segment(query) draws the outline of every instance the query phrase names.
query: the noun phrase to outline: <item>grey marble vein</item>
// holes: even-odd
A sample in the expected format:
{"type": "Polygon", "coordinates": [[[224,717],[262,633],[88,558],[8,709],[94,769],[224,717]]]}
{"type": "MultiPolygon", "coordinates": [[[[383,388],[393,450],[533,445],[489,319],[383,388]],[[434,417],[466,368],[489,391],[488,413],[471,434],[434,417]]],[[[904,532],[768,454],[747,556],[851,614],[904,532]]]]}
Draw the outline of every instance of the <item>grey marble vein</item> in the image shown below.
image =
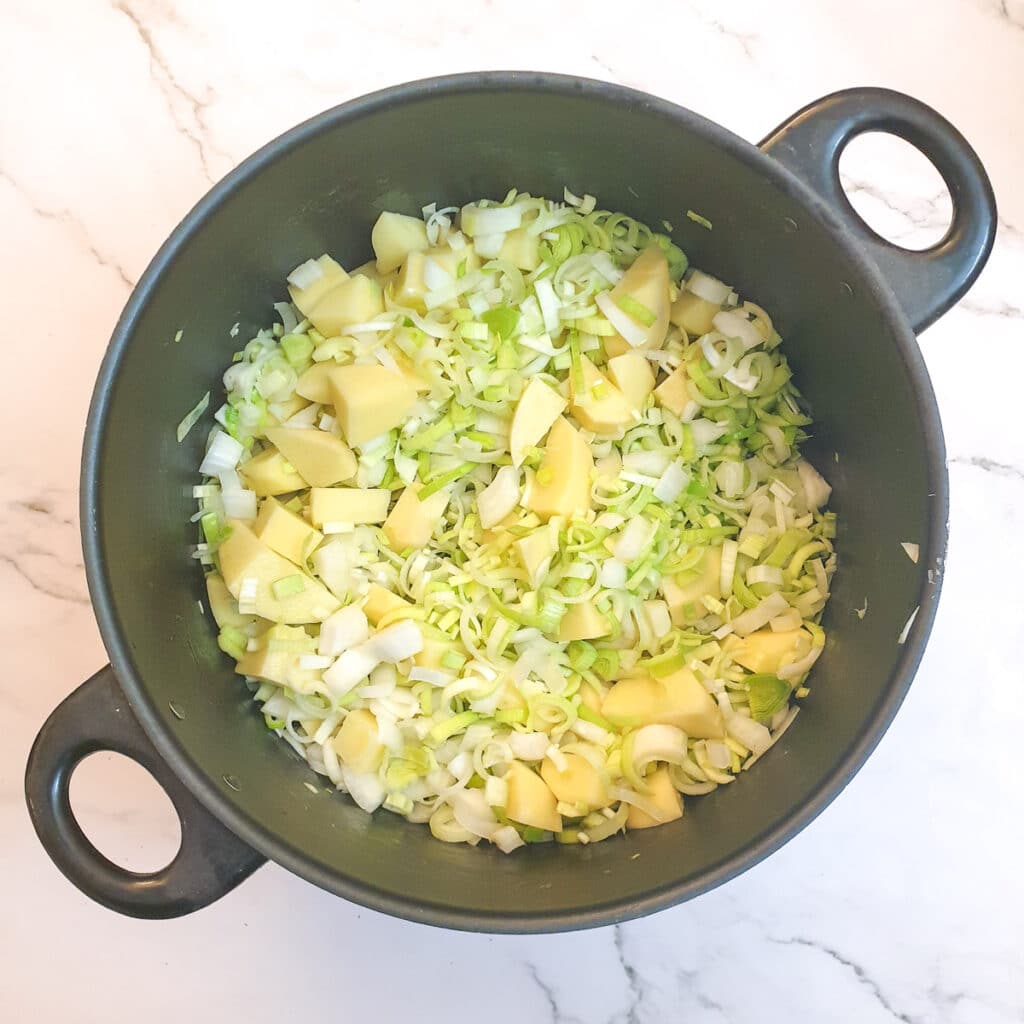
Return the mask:
{"type": "Polygon", "coordinates": [[[630,1000],[623,1018],[625,1024],[640,1024],[641,1019],[639,1012],[644,996],[642,979],[636,969],[627,958],[624,947],[624,934],[622,925],[615,925],[613,931],[613,941],[617,957],[628,985],[630,1000]]]}
{"type": "Polygon", "coordinates": [[[1024,318],[1024,308],[1014,304],[1004,301],[988,304],[969,297],[962,300],[959,304],[960,308],[973,314],[984,316],[989,316],[1007,319],[1019,319],[1024,318]]]}
{"type": "Polygon", "coordinates": [[[1011,8],[1009,0],[996,0],[996,11],[999,16],[1015,28],[1024,30],[1024,6],[1019,8],[1015,7],[1011,8]]]}
{"type": "Polygon", "coordinates": [[[542,994],[548,1006],[550,1013],[550,1020],[555,1024],[584,1024],[576,1015],[569,1016],[563,1013],[559,1005],[554,988],[545,981],[534,964],[528,961],[523,964],[525,970],[542,994]]]}
{"type": "Polygon", "coordinates": [[[1017,479],[1024,480],[1024,469],[1014,465],[996,461],[983,456],[955,456],[948,459],[949,464],[958,464],[980,469],[985,472],[1017,479]]]}
{"type": "Polygon", "coordinates": [[[920,229],[943,227],[948,223],[949,213],[940,204],[944,196],[944,191],[931,196],[920,196],[903,206],[894,201],[891,193],[873,184],[842,174],[843,189],[849,194],[862,194],[908,221],[913,228],[920,229]]]}
{"type": "MultiPolygon", "coordinates": [[[[694,5],[692,9],[697,18],[704,24],[725,38],[730,40],[739,45],[746,57],[751,60],[754,58],[754,45],[760,40],[756,34],[742,32],[737,29],[727,25],[699,5],[694,5]]],[[[712,10],[720,10],[719,5],[714,5],[712,10]]]]}
{"type": "Polygon", "coordinates": [[[785,939],[768,936],[768,941],[778,945],[796,945],[815,950],[829,957],[852,972],[859,984],[867,990],[886,1012],[896,1020],[909,1024],[925,1024],[925,1019],[899,1011],[890,1003],[877,982],[871,977],[863,966],[843,955],[831,947],[817,941],[799,936],[785,939]]]}
{"type": "Polygon", "coordinates": [[[114,272],[129,289],[134,288],[135,282],[122,266],[113,258],[105,255],[100,251],[83,222],[68,208],[52,209],[40,204],[21,183],[5,170],[0,167],[0,179],[7,183],[38,218],[55,222],[62,225],[78,235],[97,264],[114,272]]]}
{"type": "MultiPolygon", "coordinates": [[[[32,589],[37,592],[60,601],[83,605],[90,604],[89,597],[57,582],[43,580],[31,573],[24,563],[26,555],[57,559],[53,553],[33,548],[27,548],[19,552],[10,553],[0,552],[0,564],[7,565],[18,575],[27,582],[32,589]]],[[[76,563],[74,567],[76,579],[84,569],[81,563],[76,563]]]]}
{"type": "Polygon", "coordinates": [[[154,38],[147,24],[125,0],[115,0],[113,7],[131,23],[139,40],[149,53],[151,78],[163,97],[169,113],[178,131],[193,145],[199,158],[204,176],[212,185],[218,177],[211,168],[211,156],[215,155],[227,159],[231,158],[211,143],[209,129],[206,120],[206,110],[215,97],[212,90],[208,85],[205,97],[200,97],[190,90],[178,79],[154,38]],[[191,110],[194,126],[181,119],[172,96],[177,96],[191,110]]]}

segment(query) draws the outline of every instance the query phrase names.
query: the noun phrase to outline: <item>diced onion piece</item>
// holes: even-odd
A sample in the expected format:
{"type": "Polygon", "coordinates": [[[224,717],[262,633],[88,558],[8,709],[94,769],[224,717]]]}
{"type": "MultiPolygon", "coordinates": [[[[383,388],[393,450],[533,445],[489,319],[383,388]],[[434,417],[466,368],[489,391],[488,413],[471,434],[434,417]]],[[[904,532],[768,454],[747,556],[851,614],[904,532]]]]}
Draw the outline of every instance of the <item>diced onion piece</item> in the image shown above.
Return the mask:
{"type": "Polygon", "coordinates": [[[335,657],[367,640],[370,635],[369,623],[363,610],[358,605],[349,605],[334,613],[322,623],[318,643],[318,654],[335,657]]]}
{"type": "Polygon", "coordinates": [[[302,654],[299,658],[299,669],[318,671],[328,668],[333,664],[334,658],[318,654],[302,654]]]}
{"type": "Polygon", "coordinates": [[[799,611],[795,608],[791,608],[780,615],[770,619],[769,626],[773,632],[784,632],[799,628],[803,621],[799,611]]]}
{"type": "Polygon", "coordinates": [[[414,666],[409,672],[408,677],[411,682],[425,682],[433,686],[440,687],[446,686],[455,681],[456,677],[451,673],[440,670],[414,666]]]}
{"type": "Polygon", "coordinates": [[[732,288],[719,280],[700,271],[694,271],[687,283],[686,287],[689,291],[708,302],[720,306],[728,297],[732,288]]]}
{"type": "Polygon", "coordinates": [[[509,743],[515,758],[526,761],[539,761],[546,755],[551,740],[546,733],[540,732],[532,733],[513,733],[509,738],[509,743]]]}
{"type": "Polygon", "coordinates": [[[699,446],[711,445],[729,431],[729,424],[701,418],[693,420],[690,425],[692,431],[695,444],[699,446]]]}
{"type": "Polygon", "coordinates": [[[781,593],[776,592],[763,599],[754,607],[742,613],[732,620],[733,629],[738,635],[745,636],[756,631],[768,623],[772,618],[785,612],[789,607],[788,603],[781,593]]]}
{"type": "Polygon", "coordinates": [[[505,207],[481,207],[475,204],[469,204],[461,209],[461,230],[471,237],[508,232],[520,227],[522,220],[522,207],[517,205],[505,207]]]}
{"type": "Polygon", "coordinates": [[[517,830],[512,825],[506,825],[498,828],[493,832],[491,838],[495,845],[504,853],[511,853],[516,849],[525,845],[524,841],[517,830]]]}
{"type": "Polygon", "coordinates": [[[490,484],[479,493],[477,500],[477,507],[481,527],[489,529],[496,525],[513,511],[519,503],[521,496],[518,470],[512,466],[503,466],[498,470],[490,484]]]}
{"type": "Polygon", "coordinates": [[[549,334],[556,334],[560,327],[559,309],[560,303],[555,293],[550,280],[546,278],[540,278],[534,284],[535,293],[541,309],[545,331],[549,334]]]}
{"type": "Polygon", "coordinates": [[[493,259],[498,257],[504,244],[506,235],[502,232],[477,235],[474,240],[474,245],[477,252],[481,257],[488,259],[493,259]]]}
{"type": "Polygon", "coordinates": [[[371,813],[380,807],[386,797],[386,790],[376,773],[359,773],[346,766],[342,766],[341,771],[343,783],[350,796],[363,811],[371,813]]]}
{"type": "Polygon", "coordinates": [[[741,343],[745,351],[755,347],[763,343],[764,339],[754,323],[735,311],[722,311],[714,315],[713,322],[715,329],[728,338],[737,338],[741,343]]]}
{"type": "Polygon", "coordinates": [[[593,300],[606,318],[631,347],[637,347],[643,344],[647,339],[648,333],[647,329],[635,321],[619,308],[611,297],[609,292],[605,291],[597,294],[593,300]]]}
{"type": "Polygon", "coordinates": [[[615,557],[621,562],[627,564],[634,561],[640,554],[650,539],[651,525],[644,517],[638,515],[628,521],[615,542],[615,557]]]}
{"type": "Polygon", "coordinates": [[[624,587],[628,576],[626,565],[617,559],[612,558],[604,561],[601,565],[599,570],[598,579],[601,586],[608,589],[620,589],[624,587]]]}
{"type": "Polygon", "coordinates": [[[680,461],[676,460],[669,465],[653,489],[654,496],[664,503],[674,503],[689,481],[689,474],[684,470],[680,461]]]}
{"type": "Polygon", "coordinates": [[[380,663],[379,659],[363,645],[343,652],[331,667],[324,672],[323,681],[333,694],[340,697],[347,693],[369,676],[370,672],[380,663]]]}
{"type": "Polygon", "coordinates": [[[222,499],[225,516],[230,519],[251,520],[257,518],[257,497],[254,491],[240,488],[230,490],[222,489],[222,499]]]}
{"type": "Polygon", "coordinates": [[[228,434],[218,429],[213,434],[209,447],[199,469],[200,473],[206,476],[218,476],[227,470],[235,469],[244,451],[243,445],[228,434]]]}
{"type": "Polygon", "coordinates": [[[919,605],[913,611],[906,622],[898,638],[897,643],[901,645],[905,643],[919,610],[919,605]]]}
{"type": "Polygon", "coordinates": [[[449,799],[457,822],[470,833],[481,838],[490,838],[500,826],[487,802],[483,791],[475,789],[461,789],[451,795],[449,799]]]}
{"type": "Polygon", "coordinates": [[[362,649],[368,651],[380,661],[393,664],[413,656],[423,650],[423,638],[420,629],[414,621],[406,619],[395,623],[379,631],[362,645],[362,649]]]}
{"type": "Polygon", "coordinates": [[[767,727],[742,714],[734,714],[727,718],[725,724],[728,735],[749,749],[755,754],[760,754],[769,748],[772,742],[772,735],[767,727]]]}
{"type": "Polygon", "coordinates": [[[804,493],[806,503],[809,509],[816,510],[828,502],[832,488],[816,469],[807,460],[802,460],[796,464],[800,480],[804,493]]]}
{"type": "Polygon", "coordinates": [[[754,565],[747,570],[746,581],[749,586],[760,584],[769,584],[782,586],[784,582],[784,574],[782,569],[773,566],[761,565],[754,565]]]}
{"type": "Polygon", "coordinates": [[[286,277],[287,283],[300,290],[305,290],[323,277],[323,270],[315,259],[309,259],[298,266],[286,277]]]}

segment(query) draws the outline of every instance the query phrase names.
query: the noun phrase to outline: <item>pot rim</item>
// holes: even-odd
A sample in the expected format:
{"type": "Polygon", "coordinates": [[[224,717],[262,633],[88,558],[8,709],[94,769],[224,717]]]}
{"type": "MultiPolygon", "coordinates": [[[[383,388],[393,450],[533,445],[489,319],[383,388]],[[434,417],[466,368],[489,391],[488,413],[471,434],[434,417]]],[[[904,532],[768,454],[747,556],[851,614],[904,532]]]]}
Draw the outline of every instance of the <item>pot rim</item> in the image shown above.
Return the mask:
{"type": "Polygon", "coordinates": [[[174,229],[143,273],[117,322],[97,376],[85,429],[80,487],[80,515],[86,575],[100,633],[130,705],[155,747],[198,800],[241,839],[294,874],[356,904],[407,920],[461,930],[519,934],[589,928],[614,924],[662,910],[715,888],[773,854],[818,816],[853,778],[888,728],[909,690],[933,624],[939,599],[948,528],[948,481],[943,434],[935,396],[915,335],[888,284],[848,227],[806,184],[766,153],[720,125],[674,103],[625,86],[576,76],[522,70],[466,73],[413,81],[375,91],[321,112],[264,145],[215,184],[174,229]],[[98,524],[98,473],[114,382],[137,320],[166,269],[229,196],[287,152],[342,124],[432,96],[509,92],[574,95],[599,102],[640,107],[703,137],[799,202],[856,269],[887,321],[915,392],[917,414],[925,436],[928,486],[932,498],[927,540],[921,545],[924,564],[940,567],[934,583],[922,583],[918,612],[894,665],[886,693],[869,712],[867,726],[818,784],[812,797],[799,808],[696,877],[658,888],[639,898],[625,899],[586,908],[514,915],[459,909],[380,891],[316,862],[291,842],[256,823],[235,804],[196,763],[185,744],[165,727],[119,626],[98,524]]]}

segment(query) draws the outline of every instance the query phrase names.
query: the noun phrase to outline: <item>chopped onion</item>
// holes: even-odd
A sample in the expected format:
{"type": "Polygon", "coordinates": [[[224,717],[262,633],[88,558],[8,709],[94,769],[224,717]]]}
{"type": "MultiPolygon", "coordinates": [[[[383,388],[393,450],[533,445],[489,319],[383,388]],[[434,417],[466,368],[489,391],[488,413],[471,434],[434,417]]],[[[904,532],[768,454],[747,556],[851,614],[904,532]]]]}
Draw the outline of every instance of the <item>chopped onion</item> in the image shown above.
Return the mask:
{"type": "Polygon", "coordinates": [[[720,306],[728,297],[732,288],[719,280],[700,271],[694,271],[688,281],[686,286],[689,291],[708,302],[720,306]]]}
{"type": "Polygon", "coordinates": [[[478,234],[474,239],[474,245],[477,252],[482,258],[491,259],[498,257],[504,244],[506,234],[500,233],[478,234]]]}
{"type": "Polygon", "coordinates": [[[807,460],[801,460],[796,464],[807,507],[812,510],[817,510],[828,501],[831,494],[832,488],[816,469],[807,460]]]}
{"type": "Polygon", "coordinates": [[[323,271],[318,262],[312,258],[297,266],[287,277],[287,283],[300,290],[305,290],[318,281],[324,276],[323,271]]]}
{"type": "Polygon", "coordinates": [[[768,623],[772,618],[785,612],[789,607],[788,603],[781,593],[776,592],[763,599],[755,607],[744,612],[732,620],[733,629],[738,635],[745,636],[756,631],[768,623]]]}
{"type": "Polygon", "coordinates": [[[679,495],[689,482],[690,477],[688,472],[684,470],[680,461],[676,460],[669,465],[653,489],[654,496],[663,502],[670,503],[675,502],[679,495]]]}
{"type": "Polygon", "coordinates": [[[318,654],[335,657],[347,650],[366,641],[370,635],[369,623],[363,610],[357,605],[349,605],[334,613],[322,623],[318,643],[318,654]]]}
{"type": "Polygon", "coordinates": [[[631,347],[639,347],[646,342],[648,335],[647,329],[633,320],[616,305],[608,291],[597,293],[594,300],[599,309],[616,330],[631,347]]]}
{"type": "Polygon", "coordinates": [[[503,207],[480,207],[474,203],[463,207],[461,213],[461,230],[471,237],[509,232],[521,226],[523,208],[518,205],[503,207]]]}
{"type": "Polygon", "coordinates": [[[755,754],[759,754],[768,749],[772,741],[771,734],[767,727],[742,714],[734,714],[725,721],[727,734],[749,749],[755,754]]]}
{"type": "Polygon", "coordinates": [[[205,476],[218,476],[227,470],[235,469],[244,451],[243,445],[225,432],[215,428],[205,456],[198,471],[205,476]]]}
{"type": "Polygon", "coordinates": [[[541,278],[534,282],[534,288],[540,307],[546,332],[550,334],[556,334],[561,327],[559,315],[560,303],[555,293],[550,280],[546,278],[541,278]]]}
{"type": "Polygon", "coordinates": [[[377,660],[393,664],[411,657],[423,650],[423,638],[420,629],[414,621],[407,619],[395,623],[379,631],[363,644],[361,649],[373,655],[377,660]]]}
{"type": "Polygon", "coordinates": [[[538,761],[544,757],[550,744],[550,739],[546,733],[540,732],[530,733],[512,733],[508,740],[515,758],[526,761],[538,761]]]}
{"type": "Polygon", "coordinates": [[[906,622],[898,638],[897,642],[900,646],[904,644],[908,636],[919,610],[919,605],[913,611],[906,622]]]}
{"type": "Polygon", "coordinates": [[[343,696],[368,677],[370,673],[381,661],[363,646],[344,651],[330,668],[324,672],[323,682],[336,697],[343,696]]]}
{"type": "Polygon", "coordinates": [[[745,351],[762,344],[764,339],[754,323],[735,311],[722,311],[714,315],[713,322],[715,329],[728,338],[735,338],[739,340],[745,351]]]}
{"type": "Polygon", "coordinates": [[[522,495],[519,483],[519,471],[512,466],[503,466],[496,473],[491,483],[477,495],[477,507],[481,525],[485,530],[495,526],[516,508],[522,495]]]}
{"type": "Polygon", "coordinates": [[[367,813],[371,813],[380,807],[386,797],[386,791],[383,784],[375,773],[358,773],[343,765],[341,769],[342,779],[346,790],[359,807],[367,813]]]}
{"type": "Polygon", "coordinates": [[[628,564],[636,559],[650,540],[651,532],[651,524],[642,516],[637,516],[629,520],[620,533],[615,543],[615,556],[620,562],[628,564]]]}
{"type": "Polygon", "coordinates": [[[701,418],[693,420],[690,425],[693,435],[694,441],[697,446],[704,446],[712,444],[729,431],[729,424],[717,422],[701,418]]]}

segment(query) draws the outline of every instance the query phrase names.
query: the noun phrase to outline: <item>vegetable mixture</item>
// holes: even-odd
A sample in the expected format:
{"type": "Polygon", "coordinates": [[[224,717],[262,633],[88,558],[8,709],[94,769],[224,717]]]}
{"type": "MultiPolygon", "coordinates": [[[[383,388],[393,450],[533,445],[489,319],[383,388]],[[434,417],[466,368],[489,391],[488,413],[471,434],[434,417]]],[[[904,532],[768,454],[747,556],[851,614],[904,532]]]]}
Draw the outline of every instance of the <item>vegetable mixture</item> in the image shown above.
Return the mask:
{"type": "MultiPolygon", "coordinates": [[[[819,622],[835,567],[829,485],[798,452],[809,423],[768,313],[689,262],[668,236],[566,191],[563,203],[511,191],[503,200],[423,211],[423,218],[384,212],[372,229],[375,260],[349,273],[328,255],[304,262],[287,277],[291,302],[275,303],[280,320],[236,351],[195,490],[204,541],[197,546],[222,647],[253,691],[267,725],[368,813],[383,809],[424,824],[443,842],[492,843],[506,853],[531,842],[589,843],[681,818],[684,800],[733,782],[792,722],[825,638],[819,622]]],[[[178,428],[183,437],[205,410],[208,394],[178,428]]]]}

